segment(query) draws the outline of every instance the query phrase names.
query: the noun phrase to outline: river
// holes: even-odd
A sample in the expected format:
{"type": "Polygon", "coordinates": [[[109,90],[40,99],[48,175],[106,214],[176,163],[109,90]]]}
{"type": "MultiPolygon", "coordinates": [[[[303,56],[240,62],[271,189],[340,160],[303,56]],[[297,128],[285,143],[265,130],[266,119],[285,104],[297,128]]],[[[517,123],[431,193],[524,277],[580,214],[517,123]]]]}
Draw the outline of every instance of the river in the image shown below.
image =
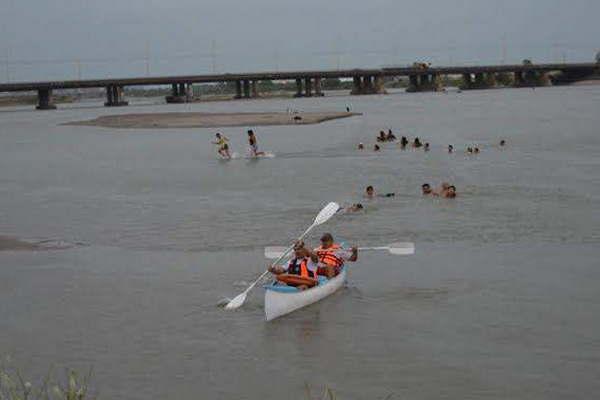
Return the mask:
{"type": "MultiPolygon", "coordinates": [[[[64,105],[58,111],[37,112],[25,107],[0,109],[0,235],[77,244],[61,251],[0,251],[0,356],[9,356],[29,376],[40,377],[52,366],[94,370],[92,384],[102,398],[151,399],[243,399],[276,398],[306,399],[306,384],[315,398],[328,387],[341,399],[554,399],[590,399],[600,392],[600,123],[600,86],[584,86],[417,94],[395,93],[384,96],[340,96],[305,99],[273,99],[181,105],[139,104],[112,110],[95,103],[64,105]],[[347,287],[326,300],[273,322],[264,322],[262,289],[255,290],[242,310],[227,312],[218,306],[219,300],[236,295],[267,266],[262,254],[264,246],[287,244],[304,230],[326,202],[364,203],[366,212],[339,216],[313,232],[308,241],[315,246],[319,234],[328,230],[347,243],[368,246],[401,241],[415,241],[415,256],[364,253],[351,267],[347,287]],[[116,113],[186,111],[220,112],[305,111],[341,111],[348,106],[363,115],[316,125],[255,127],[261,148],[276,153],[275,159],[219,161],[210,142],[216,129],[118,130],[60,124],[116,113]],[[385,144],[381,153],[355,150],[358,142],[373,143],[378,130],[392,128],[396,135],[417,136],[431,144],[431,152],[400,150],[395,144],[385,144]],[[455,183],[459,196],[454,200],[422,197],[420,184],[455,183]],[[361,197],[367,184],[397,196],[369,201],[361,197]],[[480,146],[481,154],[468,156],[463,151],[468,144],[480,146]],[[446,145],[452,144],[458,151],[448,155],[446,145]]],[[[245,129],[220,128],[231,140],[234,151],[245,152],[245,129]]]]}

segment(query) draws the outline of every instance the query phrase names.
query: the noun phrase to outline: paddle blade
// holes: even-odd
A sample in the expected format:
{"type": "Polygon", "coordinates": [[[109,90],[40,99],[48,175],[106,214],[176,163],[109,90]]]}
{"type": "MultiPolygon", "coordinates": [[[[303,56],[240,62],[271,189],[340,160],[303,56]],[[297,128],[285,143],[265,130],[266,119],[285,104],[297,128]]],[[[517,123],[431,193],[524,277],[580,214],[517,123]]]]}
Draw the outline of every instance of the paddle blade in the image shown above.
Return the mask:
{"type": "Polygon", "coordinates": [[[279,258],[284,254],[287,249],[286,247],[280,246],[268,246],[270,247],[265,247],[264,252],[264,254],[265,258],[270,259],[275,259],[279,258]]]}
{"type": "Polygon", "coordinates": [[[230,301],[224,308],[227,310],[234,310],[239,308],[243,305],[245,301],[247,296],[247,292],[243,292],[230,301]]]}
{"type": "Polygon", "coordinates": [[[394,243],[389,245],[389,251],[391,254],[398,255],[411,255],[415,253],[415,250],[414,243],[410,242],[397,242],[399,243],[394,243]]]}
{"type": "Polygon", "coordinates": [[[334,202],[330,202],[329,204],[325,206],[317,216],[315,219],[314,224],[316,226],[324,223],[337,213],[340,208],[339,204],[334,202]]]}

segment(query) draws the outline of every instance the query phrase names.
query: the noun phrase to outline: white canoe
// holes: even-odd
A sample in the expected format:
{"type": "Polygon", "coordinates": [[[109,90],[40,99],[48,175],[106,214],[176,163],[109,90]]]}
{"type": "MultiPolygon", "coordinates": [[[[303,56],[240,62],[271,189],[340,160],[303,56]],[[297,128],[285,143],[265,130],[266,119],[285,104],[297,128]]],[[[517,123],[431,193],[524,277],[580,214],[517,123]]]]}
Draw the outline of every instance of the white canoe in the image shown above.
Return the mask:
{"type": "Polygon", "coordinates": [[[300,291],[295,288],[270,284],[265,286],[265,304],[264,302],[266,320],[270,321],[277,318],[319,301],[340,289],[345,284],[348,269],[344,268],[340,274],[329,280],[325,280],[318,285],[310,289],[300,291]]]}

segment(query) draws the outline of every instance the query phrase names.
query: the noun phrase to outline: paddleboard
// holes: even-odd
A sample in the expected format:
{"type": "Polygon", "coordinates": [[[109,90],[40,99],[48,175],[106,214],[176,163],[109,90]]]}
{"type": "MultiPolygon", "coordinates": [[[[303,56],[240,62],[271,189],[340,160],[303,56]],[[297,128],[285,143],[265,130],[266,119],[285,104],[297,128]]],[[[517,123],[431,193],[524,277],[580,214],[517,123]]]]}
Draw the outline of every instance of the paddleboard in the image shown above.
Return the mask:
{"type": "Polygon", "coordinates": [[[264,154],[258,155],[252,155],[251,152],[247,152],[246,156],[244,157],[247,159],[266,159],[275,158],[276,156],[274,153],[266,151],[264,154]]]}
{"type": "Polygon", "coordinates": [[[229,158],[226,157],[219,153],[217,153],[217,157],[218,159],[223,161],[227,161],[235,159],[239,159],[240,157],[239,153],[235,152],[230,153],[231,157],[229,158]]]}

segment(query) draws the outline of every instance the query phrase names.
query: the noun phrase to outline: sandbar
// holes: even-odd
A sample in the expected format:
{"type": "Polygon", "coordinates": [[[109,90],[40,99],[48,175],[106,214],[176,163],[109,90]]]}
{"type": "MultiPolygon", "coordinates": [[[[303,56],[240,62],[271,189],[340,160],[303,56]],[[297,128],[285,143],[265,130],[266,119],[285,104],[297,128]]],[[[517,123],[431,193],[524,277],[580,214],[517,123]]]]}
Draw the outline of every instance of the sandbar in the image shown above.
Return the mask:
{"type": "Polygon", "coordinates": [[[193,128],[230,127],[243,126],[293,125],[316,124],[330,120],[355,116],[362,114],[350,112],[311,112],[295,113],[273,112],[249,113],[212,113],[190,112],[172,112],[170,113],[146,113],[113,115],[101,116],[91,120],[69,122],[63,125],[94,126],[110,128],[139,129],[193,128]]]}

